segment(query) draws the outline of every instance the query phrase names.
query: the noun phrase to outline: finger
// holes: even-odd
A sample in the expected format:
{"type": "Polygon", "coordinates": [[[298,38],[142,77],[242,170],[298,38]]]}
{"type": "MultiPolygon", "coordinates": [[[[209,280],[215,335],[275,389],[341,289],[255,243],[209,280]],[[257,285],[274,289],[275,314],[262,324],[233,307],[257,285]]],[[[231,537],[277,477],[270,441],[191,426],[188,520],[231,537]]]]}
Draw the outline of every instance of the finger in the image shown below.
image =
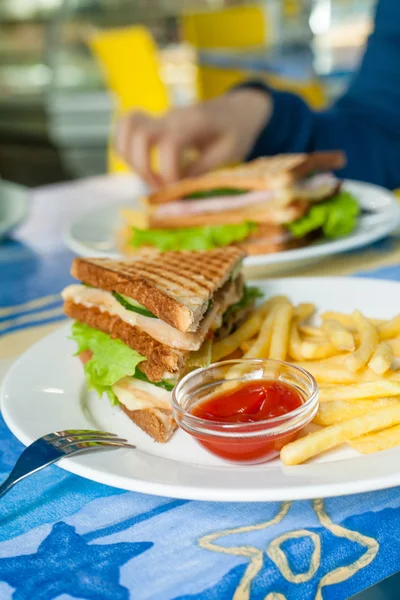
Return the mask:
{"type": "Polygon", "coordinates": [[[222,137],[213,142],[212,144],[202,149],[200,157],[196,162],[189,167],[185,175],[185,176],[190,177],[201,175],[207,172],[222,166],[224,166],[233,160],[235,147],[234,141],[229,137],[222,137]]]}
{"type": "Polygon", "coordinates": [[[174,133],[170,133],[163,136],[158,144],[159,158],[159,172],[161,177],[165,183],[171,183],[180,179],[182,172],[182,158],[184,150],[191,141],[184,136],[179,136],[174,133]]]}
{"type": "Polygon", "coordinates": [[[117,125],[115,143],[117,151],[126,163],[142,178],[151,185],[156,186],[160,185],[160,178],[152,171],[151,156],[151,151],[153,146],[156,142],[162,128],[160,120],[155,119],[144,113],[136,111],[129,114],[120,120],[117,125]]]}
{"type": "Polygon", "coordinates": [[[152,147],[156,144],[158,135],[159,133],[157,129],[151,127],[147,128],[139,129],[132,135],[128,152],[128,160],[133,169],[146,181],[151,185],[159,186],[159,178],[152,168],[152,147]]]}
{"type": "Polygon", "coordinates": [[[133,133],[139,126],[147,123],[148,119],[147,115],[139,111],[134,111],[124,115],[120,118],[118,120],[115,125],[113,137],[113,144],[116,151],[122,158],[126,157],[128,151],[130,139],[133,133]]]}

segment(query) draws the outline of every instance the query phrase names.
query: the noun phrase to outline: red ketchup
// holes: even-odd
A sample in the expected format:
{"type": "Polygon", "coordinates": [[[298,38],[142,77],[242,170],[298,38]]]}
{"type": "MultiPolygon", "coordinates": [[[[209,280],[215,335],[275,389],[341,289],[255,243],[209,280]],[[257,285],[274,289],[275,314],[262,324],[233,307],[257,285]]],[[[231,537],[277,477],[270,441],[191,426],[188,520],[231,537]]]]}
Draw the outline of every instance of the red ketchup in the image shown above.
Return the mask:
{"type": "Polygon", "coordinates": [[[212,453],[229,460],[254,463],[270,460],[278,455],[282,447],[297,437],[301,428],[294,429],[283,434],[279,430],[269,435],[268,430],[277,426],[277,422],[267,422],[277,417],[287,415],[287,419],[280,420],[278,429],[286,424],[292,418],[290,413],[302,405],[304,401],[303,397],[295,387],[281,381],[254,380],[244,383],[236,388],[213,396],[194,405],[191,410],[192,415],[212,422],[209,434],[196,434],[197,440],[212,453]],[[240,424],[239,428],[234,428],[234,437],[223,437],[217,434],[225,429],[219,424],[240,424]],[[250,437],[241,437],[241,433],[257,430],[257,435],[250,437]],[[242,426],[248,422],[249,427],[242,426]]]}

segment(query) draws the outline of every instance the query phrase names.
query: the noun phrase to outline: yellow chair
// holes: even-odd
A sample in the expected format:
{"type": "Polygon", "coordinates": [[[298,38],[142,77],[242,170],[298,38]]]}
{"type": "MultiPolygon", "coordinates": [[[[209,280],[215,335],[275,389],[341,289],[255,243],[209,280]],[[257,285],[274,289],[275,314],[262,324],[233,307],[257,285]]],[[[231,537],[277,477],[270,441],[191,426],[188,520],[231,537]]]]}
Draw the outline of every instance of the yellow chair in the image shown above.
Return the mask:
{"type": "MultiPolygon", "coordinates": [[[[154,114],[161,114],[169,108],[169,101],[166,87],[161,78],[157,50],[154,40],[146,28],[139,26],[130,27],[101,31],[93,35],[89,42],[91,49],[101,65],[108,86],[116,98],[117,104],[114,117],[114,121],[126,111],[136,108],[144,110],[154,114]]],[[[128,166],[114,153],[110,140],[108,154],[108,172],[129,172],[128,166]]]]}
{"type": "MultiPolygon", "coordinates": [[[[199,50],[224,49],[240,50],[265,46],[268,41],[268,22],[266,16],[259,6],[249,5],[223,9],[219,11],[203,13],[193,13],[184,15],[182,19],[182,30],[184,39],[199,50]]],[[[237,68],[211,66],[207,65],[199,65],[197,80],[198,95],[199,99],[204,100],[215,97],[225,92],[233,86],[254,75],[249,71],[237,68]]],[[[287,79],[268,74],[257,74],[262,78],[278,89],[290,90],[300,95],[315,108],[321,108],[327,102],[322,87],[316,79],[303,82],[287,79]]],[[[293,8],[290,4],[285,10],[293,8]]]]}
{"type": "MultiPolygon", "coordinates": [[[[229,7],[218,11],[198,13],[189,13],[182,16],[181,27],[184,40],[199,50],[226,49],[241,49],[258,47],[265,45],[267,34],[263,11],[256,4],[247,6],[229,7]]],[[[247,77],[246,71],[231,69],[225,69],[217,67],[198,65],[197,72],[197,95],[200,100],[206,100],[221,94],[247,77]]]]}
{"type": "Polygon", "coordinates": [[[184,15],[182,21],[183,37],[195,47],[200,49],[231,48],[242,48],[260,46],[265,43],[267,34],[264,13],[258,5],[246,5],[248,6],[229,7],[218,11],[198,13],[189,13],[184,15]]]}

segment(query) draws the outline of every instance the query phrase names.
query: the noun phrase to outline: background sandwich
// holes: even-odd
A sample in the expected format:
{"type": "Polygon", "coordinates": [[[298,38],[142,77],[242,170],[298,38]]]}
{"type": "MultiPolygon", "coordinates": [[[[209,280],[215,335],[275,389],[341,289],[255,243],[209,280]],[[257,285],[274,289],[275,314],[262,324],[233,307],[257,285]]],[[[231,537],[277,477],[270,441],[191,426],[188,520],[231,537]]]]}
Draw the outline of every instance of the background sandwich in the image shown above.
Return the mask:
{"type": "Polygon", "coordinates": [[[295,154],[261,158],[246,164],[175,183],[152,194],[146,199],[145,218],[134,212],[125,211],[125,217],[130,223],[124,234],[125,250],[135,251],[139,248],[152,247],[162,251],[173,249],[204,249],[235,244],[240,245],[250,254],[272,252],[306,243],[315,236],[338,237],[350,233],[356,226],[359,209],[356,200],[347,192],[341,191],[341,181],[332,173],[345,165],[345,155],[341,152],[322,152],[310,154],[295,154]]]}
{"type": "Polygon", "coordinates": [[[253,303],[256,293],[245,288],[240,269],[244,253],[240,248],[231,248],[202,252],[171,252],[129,261],[117,261],[106,259],[75,259],[72,266],[72,275],[83,283],[69,286],[62,292],[66,314],[75,320],[71,334],[78,346],[78,353],[85,364],[85,373],[89,388],[108,395],[112,403],[118,403],[130,418],[157,441],[166,442],[175,429],[170,402],[170,393],[179,378],[188,370],[209,364],[211,357],[211,344],[214,338],[229,334],[246,314],[253,303]]]}

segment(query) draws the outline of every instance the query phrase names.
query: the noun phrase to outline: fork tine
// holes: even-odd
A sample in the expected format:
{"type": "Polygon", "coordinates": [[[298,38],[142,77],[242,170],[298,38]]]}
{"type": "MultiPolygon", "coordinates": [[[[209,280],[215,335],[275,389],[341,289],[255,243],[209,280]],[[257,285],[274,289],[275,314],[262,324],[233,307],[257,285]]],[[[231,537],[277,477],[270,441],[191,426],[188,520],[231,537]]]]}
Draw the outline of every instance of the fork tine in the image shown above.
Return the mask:
{"type": "Polygon", "coordinates": [[[51,442],[55,440],[60,440],[80,436],[100,435],[106,437],[113,438],[118,436],[114,433],[95,430],[65,430],[63,431],[55,432],[44,436],[44,440],[51,442]]]}
{"type": "Polygon", "coordinates": [[[105,443],[112,443],[116,442],[121,443],[129,443],[125,438],[120,438],[116,437],[111,439],[109,438],[98,436],[92,436],[94,437],[89,437],[70,439],[65,438],[60,442],[54,442],[53,445],[59,449],[63,449],[71,445],[82,443],[83,444],[95,444],[100,442],[105,443]]]}
{"type": "Polygon", "coordinates": [[[123,440],[119,441],[101,441],[91,442],[89,446],[87,442],[77,442],[69,444],[62,448],[66,455],[77,453],[81,451],[93,449],[100,447],[118,447],[135,449],[137,447],[123,440]]]}

